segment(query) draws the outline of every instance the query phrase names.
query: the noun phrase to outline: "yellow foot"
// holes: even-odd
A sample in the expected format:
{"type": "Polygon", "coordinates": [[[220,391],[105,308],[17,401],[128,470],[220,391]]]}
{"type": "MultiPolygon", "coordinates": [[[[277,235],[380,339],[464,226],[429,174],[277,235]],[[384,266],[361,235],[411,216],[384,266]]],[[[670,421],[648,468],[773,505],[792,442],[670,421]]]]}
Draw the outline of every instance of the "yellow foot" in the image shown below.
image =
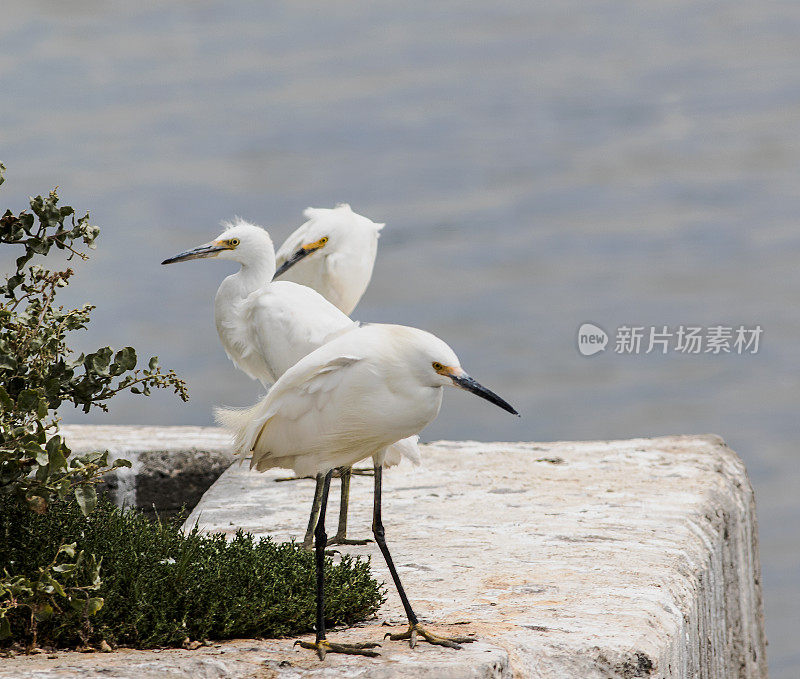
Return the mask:
{"type": "Polygon", "coordinates": [[[315,642],[295,641],[294,646],[299,645],[303,648],[315,650],[321,661],[324,660],[327,653],[339,653],[376,657],[380,655],[377,651],[368,650],[377,647],[381,644],[369,642],[356,644],[344,644],[332,643],[323,639],[315,642]]]}
{"type": "MultiPolygon", "coordinates": [[[[335,536],[326,542],[326,548],[331,546],[342,545],[365,545],[372,541],[368,539],[360,540],[351,539],[335,536]]],[[[313,551],[314,547],[313,533],[311,537],[306,536],[302,544],[303,549],[307,551],[313,551]]],[[[328,556],[332,556],[337,553],[336,550],[325,551],[328,556]]]]}
{"type": "Polygon", "coordinates": [[[348,539],[345,535],[341,535],[337,533],[337,534],[328,540],[326,544],[326,547],[337,545],[365,545],[372,541],[369,539],[348,539]]]}
{"type": "Polygon", "coordinates": [[[434,645],[438,645],[456,649],[463,648],[460,644],[473,642],[476,639],[468,637],[457,637],[451,638],[441,637],[433,634],[424,629],[419,623],[415,624],[409,624],[409,628],[406,632],[395,634],[387,633],[384,638],[388,638],[391,640],[409,640],[410,647],[415,648],[418,634],[426,641],[434,645]]]}

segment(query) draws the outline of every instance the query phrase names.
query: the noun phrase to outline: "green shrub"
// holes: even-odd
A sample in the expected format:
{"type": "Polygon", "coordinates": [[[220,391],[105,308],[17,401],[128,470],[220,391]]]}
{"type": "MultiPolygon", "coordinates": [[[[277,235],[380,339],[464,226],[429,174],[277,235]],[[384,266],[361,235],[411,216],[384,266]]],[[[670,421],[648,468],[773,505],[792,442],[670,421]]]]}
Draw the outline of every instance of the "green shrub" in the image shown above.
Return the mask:
{"type": "MultiPolygon", "coordinates": [[[[293,635],[313,630],[315,611],[315,575],[313,554],[292,543],[276,543],[267,539],[258,541],[240,531],[230,543],[221,535],[182,534],[179,519],[164,523],[154,522],[135,511],[118,509],[102,497],[92,515],[85,517],[74,502],[55,501],[46,514],[36,514],[5,498],[0,499],[0,539],[3,545],[0,568],[33,574],[53,561],[60,545],[79,542],[84,552],[94,554],[97,562],[85,558],[75,574],[77,581],[92,580],[94,564],[101,564],[102,580],[92,597],[105,602],[90,618],[83,607],[70,607],[66,597],[54,592],[47,603],[62,614],[39,620],[27,610],[17,609],[9,613],[13,638],[25,644],[47,645],[62,647],[106,642],[143,648],[180,645],[187,637],[194,640],[293,635]]],[[[370,575],[369,562],[344,555],[338,564],[326,563],[326,612],[329,625],[353,623],[371,616],[383,602],[383,590],[370,575]]]]}

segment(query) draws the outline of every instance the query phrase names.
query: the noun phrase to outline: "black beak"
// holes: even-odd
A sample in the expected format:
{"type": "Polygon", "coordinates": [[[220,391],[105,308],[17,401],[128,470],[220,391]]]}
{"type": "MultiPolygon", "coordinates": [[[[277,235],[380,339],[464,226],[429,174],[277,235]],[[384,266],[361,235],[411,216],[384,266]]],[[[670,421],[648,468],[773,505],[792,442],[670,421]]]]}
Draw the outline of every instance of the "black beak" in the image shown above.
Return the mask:
{"type": "Polygon", "coordinates": [[[161,262],[162,265],[195,259],[210,257],[218,252],[229,248],[212,243],[209,243],[181,253],[167,259],[161,262]]]}
{"type": "Polygon", "coordinates": [[[519,417],[519,413],[508,403],[492,391],[484,387],[466,373],[462,373],[460,376],[451,376],[454,384],[496,405],[504,410],[519,417]]]}
{"type": "Polygon", "coordinates": [[[315,250],[300,248],[277,269],[273,277],[274,280],[284,273],[294,265],[315,250]]]}

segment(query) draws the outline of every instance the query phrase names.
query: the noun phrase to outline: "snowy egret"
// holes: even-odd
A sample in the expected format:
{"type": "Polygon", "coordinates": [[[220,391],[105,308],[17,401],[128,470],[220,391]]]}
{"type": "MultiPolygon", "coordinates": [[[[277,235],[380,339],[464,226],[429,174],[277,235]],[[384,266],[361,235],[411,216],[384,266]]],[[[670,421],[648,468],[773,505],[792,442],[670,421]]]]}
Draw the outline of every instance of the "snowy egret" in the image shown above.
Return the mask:
{"type": "Polygon", "coordinates": [[[315,649],[322,659],[327,652],[375,655],[370,649],[378,644],[332,644],[326,640],[324,613],[324,581],[325,507],[333,468],[374,456],[375,463],[373,533],[389,569],[409,621],[407,632],[388,636],[393,640],[408,639],[413,647],[418,635],[430,643],[456,648],[470,638],[449,639],[431,634],[421,626],[408,600],[387,547],[381,513],[382,470],[376,453],[399,439],[417,434],[438,415],[445,385],[463,388],[518,416],[513,407],[465,373],[455,353],[446,343],[428,332],[404,326],[374,324],[355,329],[330,341],[306,356],[282,375],[263,399],[250,409],[218,409],[217,420],[234,434],[234,449],[242,455],[251,454],[251,467],[261,471],[274,467],[293,468],[297,474],[315,473],[323,484],[322,505],[316,527],[317,611],[316,642],[299,642],[303,647],[315,649]]]}
{"type": "MultiPolygon", "coordinates": [[[[291,234],[277,251],[276,258],[277,269],[275,277],[311,287],[346,314],[350,315],[362,297],[370,281],[377,252],[377,243],[380,231],[384,226],[354,212],[348,204],[342,203],[331,209],[309,207],[303,213],[307,221],[291,234]]],[[[346,516],[352,469],[343,467],[339,471],[342,487],[339,528],[333,542],[342,543],[340,536],[346,534],[346,516]]]]}
{"type": "MultiPolygon", "coordinates": [[[[358,327],[356,323],[311,288],[288,281],[272,281],[276,269],[274,248],[268,233],[263,228],[238,219],[225,225],[225,229],[217,238],[207,243],[164,260],[163,264],[206,258],[233,260],[241,265],[239,271],[225,278],[218,289],[214,304],[215,323],[223,347],[234,364],[252,378],[257,379],[267,386],[278,378],[301,358],[337,335],[358,327]]],[[[338,530],[330,544],[363,544],[346,538],[349,491],[349,469],[342,477],[342,495],[338,530]]],[[[415,438],[396,443],[382,458],[387,466],[399,463],[403,456],[415,463],[419,462],[419,452],[415,438]]],[[[321,500],[322,484],[318,482],[315,494],[315,500],[304,542],[310,548],[317,508],[321,500]]]]}
{"type": "Polygon", "coordinates": [[[379,233],[384,226],[354,212],[348,204],[341,204],[332,209],[308,208],[304,212],[307,221],[288,237],[276,254],[277,270],[274,275],[312,288],[349,316],[363,295],[370,281],[376,256],[379,233]]]}

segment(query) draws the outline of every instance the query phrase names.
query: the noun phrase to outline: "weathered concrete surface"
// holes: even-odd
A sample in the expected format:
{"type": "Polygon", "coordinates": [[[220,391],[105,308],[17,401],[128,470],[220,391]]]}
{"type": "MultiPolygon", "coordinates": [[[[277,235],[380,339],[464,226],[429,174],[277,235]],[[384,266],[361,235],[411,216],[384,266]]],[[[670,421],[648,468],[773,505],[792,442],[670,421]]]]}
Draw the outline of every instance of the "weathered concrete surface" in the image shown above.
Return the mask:
{"type": "MultiPolygon", "coordinates": [[[[0,677],[5,679],[237,679],[318,678],[369,678],[484,679],[511,679],[507,653],[484,643],[472,644],[469,652],[456,656],[455,651],[430,647],[412,650],[390,641],[380,649],[384,655],[378,659],[350,656],[330,655],[321,663],[315,654],[292,648],[291,641],[271,641],[237,640],[192,651],[169,649],[158,651],[138,651],[125,649],[106,654],[59,653],[52,660],[44,655],[20,656],[0,661],[0,677]]],[[[379,628],[368,635],[360,629],[329,635],[331,639],[346,636],[348,640],[374,638],[379,628]]]]}
{"type": "Polygon", "coordinates": [[[132,461],[131,469],[122,468],[107,476],[103,486],[114,496],[117,504],[149,510],[155,507],[161,512],[175,512],[185,505],[191,508],[199,501],[202,495],[232,462],[234,458],[230,445],[230,438],[218,428],[187,426],[64,425],[60,429],[74,453],[110,450],[112,459],[121,457],[132,461]]]}
{"type": "MultiPolygon", "coordinates": [[[[286,640],[266,642],[241,641],[196,651],[164,651],[157,656],[128,651],[109,655],[60,654],[59,659],[17,658],[0,662],[0,677],[101,676],[127,677],[174,676],[348,677],[517,677],[595,679],[645,677],[736,679],[767,677],[753,494],[741,461],[715,436],[607,442],[535,444],[436,443],[425,447],[423,469],[402,466],[385,474],[384,516],[389,544],[411,599],[421,617],[459,635],[473,631],[481,641],[456,651],[420,645],[412,651],[403,642],[384,642],[380,659],[330,655],[321,663],[286,640]]],[[[232,532],[239,528],[284,539],[303,535],[313,482],[274,483],[283,472],[257,474],[235,464],[218,480],[189,519],[205,529],[232,532]]],[[[388,621],[396,631],[404,627],[403,611],[391,585],[388,599],[377,620],[360,628],[335,632],[329,637],[341,641],[382,639],[388,621]]],[[[351,537],[368,535],[372,479],[355,477],[351,505],[351,537]]],[[[347,550],[371,556],[377,575],[390,582],[377,548],[372,544],[347,550]]],[[[329,522],[332,529],[337,519],[333,492],[329,522]]]]}

